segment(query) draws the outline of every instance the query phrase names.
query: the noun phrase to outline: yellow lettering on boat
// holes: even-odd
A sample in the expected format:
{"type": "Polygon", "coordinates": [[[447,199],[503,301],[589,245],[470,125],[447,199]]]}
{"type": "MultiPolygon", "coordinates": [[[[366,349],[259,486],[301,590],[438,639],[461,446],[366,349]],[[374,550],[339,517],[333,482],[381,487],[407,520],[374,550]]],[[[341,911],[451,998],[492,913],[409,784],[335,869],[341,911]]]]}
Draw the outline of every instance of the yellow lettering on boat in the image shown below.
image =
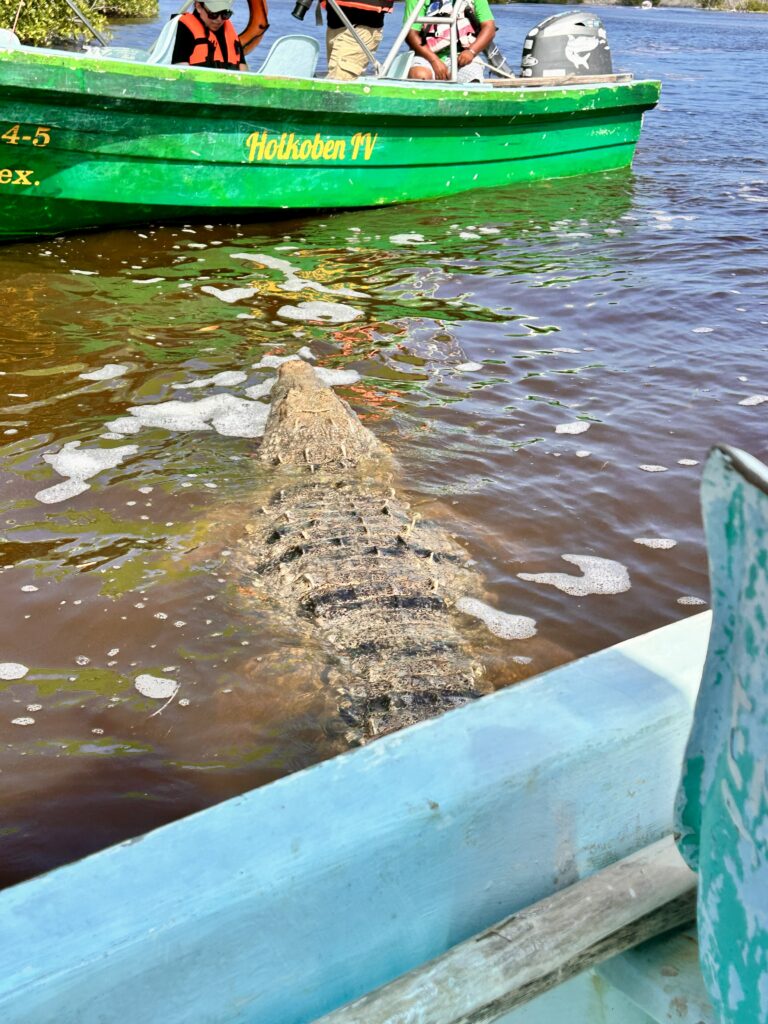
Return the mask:
{"type": "Polygon", "coordinates": [[[27,186],[35,186],[39,185],[39,181],[32,181],[33,170],[29,169],[22,169],[0,168],[0,185],[27,186]]]}
{"type": "Polygon", "coordinates": [[[263,156],[263,152],[267,137],[266,131],[265,133],[254,132],[246,138],[246,143],[249,147],[249,162],[254,162],[255,159],[261,160],[263,156]]]}
{"type": "Polygon", "coordinates": [[[372,157],[378,138],[378,134],[358,132],[349,138],[327,137],[318,131],[310,138],[297,138],[295,131],[271,135],[267,130],[253,131],[245,140],[248,162],[255,162],[330,161],[346,161],[348,154],[351,161],[369,161],[372,157]]]}
{"type": "Polygon", "coordinates": [[[370,160],[374,150],[378,135],[373,135],[369,132],[364,133],[356,133],[352,138],[352,159],[356,160],[361,153],[366,161],[370,160]]]}
{"type": "Polygon", "coordinates": [[[6,131],[0,135],[0,140],[9,145],[16,145],[30,143],[35,146],[47,146],[50,142],[50,128],[41,126],[37,126],[33,129],[27,129],[31,134],[23,134],[24,130],[20,124],[14,124],[6,131]]]}

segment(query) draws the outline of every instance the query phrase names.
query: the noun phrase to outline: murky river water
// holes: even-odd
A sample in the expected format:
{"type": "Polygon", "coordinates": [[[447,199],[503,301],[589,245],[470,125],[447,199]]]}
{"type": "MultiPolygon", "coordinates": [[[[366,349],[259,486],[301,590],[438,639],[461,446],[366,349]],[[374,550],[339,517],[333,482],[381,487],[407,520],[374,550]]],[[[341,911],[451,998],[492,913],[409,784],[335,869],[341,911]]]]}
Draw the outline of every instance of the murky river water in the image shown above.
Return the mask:
{"type": "MultiPolygon", "coordinates": [[[[361,375],[340,391],[397,454],[404,488],[459,536],[485,578],[490,606],[537,620],[536,638],[505,642],[511,671],[495,671],[498,685],[701,610],[709,595],[697,497],[701,464],[711,443],[723,440],[768,458],[766,238],[768,124],[766,110],[768,18],[687,11],[602,9],[617,67],[665,82],[661,107],[648,115],[633,172],[482,193],[415,206],[266,223],[157,227],[14,245],[0,250],[0,295],[5,313],[0,361],[1,587],[0,660],[4,676],[27,673],[0,681],[0,883],[9,883],[300,768],[328,754],[328,708],[321,682],[305,673],[290,630],[270,622],[232,568],[230,555],[266,475],[253,461],[255,424],[242,415],[247,391],[275,374],[266,357],[309,349],[319,365],[361,375]],[[630,588],[618,594],[574,596],[529,575],[579,571],[568,554],[609,560],[629,573],[630,588]],[[306,301],[350,305],[344,322],[313,324],[306,301]],[[229,396],[196,408],[208,420],[147,411],[165,402],[196,402],[229,396]],[[146,676],[175,681],[154,692],[146,676]],[[362,294],[330,297],[324,289],[348,289],[362,294]]],[[[553,7],[497,8],[500,36],[516,60],[524,33],[553,7]]],[[[126,45],[150,41],[158,27],[130,26],[115,41],[126,45]]],[[[286,6],[271,17],[276,32],[295,29],[286,6]]]]}

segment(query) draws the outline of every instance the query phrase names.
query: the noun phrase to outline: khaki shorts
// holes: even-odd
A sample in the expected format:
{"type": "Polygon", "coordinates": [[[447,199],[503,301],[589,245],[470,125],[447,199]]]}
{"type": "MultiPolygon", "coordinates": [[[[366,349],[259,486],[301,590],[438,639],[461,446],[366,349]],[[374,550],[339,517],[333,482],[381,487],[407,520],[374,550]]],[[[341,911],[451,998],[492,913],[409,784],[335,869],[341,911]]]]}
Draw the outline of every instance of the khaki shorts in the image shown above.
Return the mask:
{"type": "MultiPolygon", "coordinates": [[[[328,78],[339,80],[351,80],[361,76],[368,63],[368,59],[348,29],[342,26],[336,29],[328,29],[326,39],[328,62],[328,78]]],[[[375,54],[383,35],[383,29],[356,26],[356,31],[371,52],[375,54]]]]}

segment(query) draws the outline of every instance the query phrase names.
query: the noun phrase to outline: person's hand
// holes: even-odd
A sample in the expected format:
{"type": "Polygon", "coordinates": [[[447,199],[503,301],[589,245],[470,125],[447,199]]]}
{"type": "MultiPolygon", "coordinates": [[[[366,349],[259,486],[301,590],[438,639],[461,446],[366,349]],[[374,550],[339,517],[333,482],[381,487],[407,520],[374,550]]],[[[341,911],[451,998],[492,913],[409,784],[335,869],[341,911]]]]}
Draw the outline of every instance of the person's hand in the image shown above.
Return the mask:
{"type": "Polygon", "coordinates": [[[436,80],[447,80],[450,78],[448,65],[437,57],[431,54],[430,59],[430,63],[434,72],[436,80]]]}
{"type": "Polygon", "coordinates": [[[468,49],[461,51],[458,56],[457,61],[458,67],[464,67],[471,63],[476,58],[477,54],[473,48],[468,48],[468,49]]]}

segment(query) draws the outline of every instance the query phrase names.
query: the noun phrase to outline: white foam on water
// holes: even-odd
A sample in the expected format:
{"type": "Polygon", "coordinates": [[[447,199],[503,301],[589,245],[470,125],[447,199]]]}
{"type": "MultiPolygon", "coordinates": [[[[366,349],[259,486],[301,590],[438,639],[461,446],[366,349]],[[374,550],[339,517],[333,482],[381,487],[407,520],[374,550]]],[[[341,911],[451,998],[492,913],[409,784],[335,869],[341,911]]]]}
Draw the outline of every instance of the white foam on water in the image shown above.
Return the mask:
{"type": "Polygon", "coordinates": [[[699,460],[684,458],[677,460],[677,464],[683,466],[694,466],[699,465],[699,460]]]}
{"type": "Polygon", "coordinates": [[[321,382],[331,387],[349,385],[356,383],[361,379],[360,375],[357,371],[322,367],[315,367],[315,374],[321,382]]]}
{"type": "Polygon", "coordinates": [[[305,290],[313,290],[324,294],[341,295],[351,297],[366,297],[366,293],[343,287],[332,287],[301,277],[289,261],[263,254],[231,253],[231,258],[244,260],[256,263],[267,268],[276,270],[284,274],[285,278],[283,285],[283,291],[294,292],[305,290]]]}
{"type": "Polygon", "coordinates": [[[146,405],[129,408],[130,416],[111,424],[114,430],[123,433],[135,433],[143,427],[158,428],[179,432],[214,431],[223,436],[253,438],[263,436],[269,409],[265,405],[225,393],[190,402],[171,401],[154,405],[146,405]]]}
{"type": "Polygon", "coordinates": [[[210,285],[206,285],[201,288],[201,291],[229,304],[251,298],[258,294],[257,289],[253,288],[242,288],[220,289],[210,285]]]}
{"type": "Polygon", "coordinates": [[[706,605],[707,602],[697,597],[691,596],[683,596],[677,599],[677,603],[686,606],[697,606],[706,605]]]}
{"type": "Polygon", "coordinates": [[[247,378],[247,373],[243,371],[223,371],[211,377],[199,379],[188,382],[178,382],[171,385],[171,389],[186,389],[201,388],[209,386],[233,386],[244,382],[247,378]]]}
{"type": "Polygon", "coordinates": [[[561,434],[577,435],[586,432],[592,424],[583,420],[556,425],[555,430],[556,433],[561,434]]]}
{"type": "Polygon", "coordinates": [[[320,301],[306,301],[294,306],[289,304],[278,309],[278,316],[295,321],[306,322],[319,321],[332,324],[349,322],[362,316],[362,310],[345,304],[320,301]]]}
{"type": "Polygon", "coordinates": [[[756,406],[768,402],[768,395],[760,394],[756,394],[740,400],[738,404],[741,406],[756,406]]]}
{"type": "Polygon", "coordinates": [[[108,432],[99,436],[108,439],[120,439],[127,435],[132,435],[138,433],[141,428],[141,423],[128,415],[127,417],[122,417],[107,425],[113,429],[108,432]]]}
{"type": "Polygon", "coordinates": [[[124,375],[129,370],[128,366],[120,364],[107,364],[97,370],[79,375],[79,379],[98,381],[114,379],[124,375]]]}
{"type": "Polygon", "coordinates": [[[426,240],[422,234],[414,233],[402,233],[398,234],[390,235],[389,241],[394,245],[404,246],[411,245],[419,245],[426,244],[426,240]]]}
{"type": "Polygon", "coordinates": [[[36,592],[40,589],[37,586],[30,584],[23,586],[20,588],[22,592],[36,592]]]}
{"type": "Polygon", "coordinates": [[[667,550],[673,548],[677,545],[677,541],[672,539],[660,538],[634,538],[634,543],[653,549],[667,550]]]}
{"type": "Polygon", "coordinates": [[[138,692],[146,697],[154,699],[170,699],[175,695],[179,688],[179,683],[175,680],[162,677],[158,677],[148,674],[142,674],[136,677],[134,685],[138,692]]]}
{"type": "Polygon", "coordinates": [[[553,586],[570,596],[607,595],[622,593],[630,589],[631,584],[628,570],[620,562],[595,556],[583,555],[563,554],[562,559],[576,565],[584,574],[580,577],[574,576],[563,573],[518,573],[520,579],[553,586]]]}
{"type": "Polygon", "coordinates": [[[0,680],[17,680],[25,677],[29,671],[28,667],[19,663],[0,663],[0,680]]]}
{"type": "Polygon", "coordinates": [[[575,453],[577,458],[584,458],[589,457],[592,453],[588,450],[579,450],[575,453]]]}
{"type": "Polygon", "coordinates": [[[714,330],[714,328],[706,326],[701,326],[692,329],[692,333],[701,334],[712,333],[714,330]]]}
{"type": "Polygon", "coordinates": [[[212,427],[221,436],[249,438],[261,437],[264,433],[269,412],[269,406],[259,402],[253,402],[231,396],[225,396],[232,399],[232,404],[225,409],[211,420],[212,427]]]}
{"type": "Polygon", "coordinates": [[[667,467],[661,465],[649,464],[642,464],[637,467],[642,471],[650,473],[658,473],[667,471],[667,467]]]}
{"type": "Polygon", "coordinates": [[[67,480],[36,493],[35,498],[42,503],[49,504],[57,503],[68,500],[90,489],[90,484],[84,481],[78,480],[67,480]]]}
{"type": "Polygon", "coordinates": [[[277,379],[273,377],[255,385],[249,387],[244,390],[244,393],[249,399],[256,400],[267,396],[272,390],[277,379]]]}
{"type": "Polygon", "coordinates": [[[475,362],[469,361],[454,366],[454,370],[458,372],[475,372],[484,369],[483,364],[475,362]]]}
{"type": "Polygon", "coordinates": [[[536,620],[529,617],[500,611],[475,598],[461,597],[456,601],[456,608],[460,611],[484,622],[489,631],[496,636],[506,639],[527,639],[537,635],[536,620]]]}
{"type": "Polygon", "coordinates": [[[42,457],[59,475],[69,479],[63,482],[38,492],[35,496],[38,501],[48,504],[55,503],[84,492],[90,486],[86,481],[104,470],[116,468],[128,457],[136,453],[139,449],[134,445],[128,445],[107,449],[86,449],[80,448],[81,441],[68,442],[58,453],[46,453],[42,457]]]}
{"type": "Polygon", "coordinates": [[[35,724],[35,719],[31,717],[22,716],[11,720],[11,724],[22,726],[30,726],[35,724]]]}

